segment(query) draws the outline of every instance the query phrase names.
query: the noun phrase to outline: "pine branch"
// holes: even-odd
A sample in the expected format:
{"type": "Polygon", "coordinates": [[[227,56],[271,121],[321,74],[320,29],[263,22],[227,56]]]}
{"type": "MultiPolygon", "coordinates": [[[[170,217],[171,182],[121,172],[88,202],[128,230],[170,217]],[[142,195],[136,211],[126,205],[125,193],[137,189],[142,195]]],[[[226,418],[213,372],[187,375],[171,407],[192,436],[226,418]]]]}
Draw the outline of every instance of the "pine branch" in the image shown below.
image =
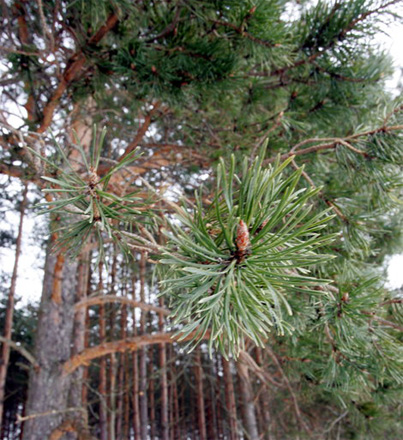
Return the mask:
{"type": "MultiPolygon", "coordinates": [[[[73,54],[67,62],[66,67],[59,83],[43,110],[43,116],[42,121],[37,131],[39,133],[44,133],[49,127],[53,119],[53,115],[60,100],[70,84],[76,78],[83,68],[86,62],[86,57],[82,49],[73,54]]],[[[109,32],[117,25],[119,19],[116,13],[112,13],[108,18],[105,24],[88,40],[87,45],[89,46],[98,44],[105,36],[109,32]]]]}
{"type": "Polygon", "coordinates": [[[13,349],[18,352],[31,363],[35,370],[36,369],[40,368],[40,366],[32,354],[28,352],[25,348],[13,341],[2,336],[0,336],[0,341],[4,344],[6,344],[13,349]]]}
{"type": "Polygon", "coordinates": [[[118,303],[128,305],[134,308],[139,308],[142,310],[155,312],[167,316],[171,313],[169,310],[149,304],[144,303],[140,301],[136,301],[126,297],[121,296],[109,295],[103,295],[101,296],[97,296],[86,298],[80,301],[75,304],[75,310],[79,310],[80,308],[84,308],[96,305],[104,304],[109,303],[118,303]]]}
{"type": "MultiPolygon", "coordinates": [[[[370,158],[369,154],[352,146],[350,142],[357,139],[374,135],[380,133],[386,133],[403,130],[403,125],[386,126],[382,125],[381,127],[352,135],[342,138],[317,138],[307,139],[297,144],[287,153],[282,154],[280,157],[281,160],[285,160],[292,156],[299,156],[316,152],[331,150],[335,149],[340,144],[345,146],[349,149],[356,153],[370,158]],[[324,143],[305,148],[306,149],[298,149],[302,146],[311,143],[317,142],[320,141],[330,141],[324,143]]],[[[269,158],[264,161],[265,164],[272,163],[277,159],[273,158],[269,158]]]]}
{"type": "MultiPolygon", "coordinates": [[[[113,353],[131,351],[137,351],[143,347],[156,344],[172,344],[179,341],[187,341],[193,338],[196,331],[184,338],[180,338],[173,333],[157,333],[149,335],[145,334],[140,336],[109,342],[104,342],[97,346],[85,349],[84,351],[72,357],[62,365],[64,375],[68,375],[74,372],[78,368],[83,365],[87,365],[94,359],[113,353]]],[[[208,339],[210,337],[210,333],[208,332],[204,335],[204,339],[208,339]]]]}

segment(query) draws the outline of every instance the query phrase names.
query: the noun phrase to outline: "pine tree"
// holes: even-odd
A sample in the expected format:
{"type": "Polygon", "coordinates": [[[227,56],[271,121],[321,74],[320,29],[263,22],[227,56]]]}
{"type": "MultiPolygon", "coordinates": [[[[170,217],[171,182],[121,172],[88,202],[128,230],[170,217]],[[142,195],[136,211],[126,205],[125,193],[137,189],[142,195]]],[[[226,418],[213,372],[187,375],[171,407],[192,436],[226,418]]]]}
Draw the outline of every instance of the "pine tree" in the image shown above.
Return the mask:
{"type": "Polygon", "coordinates": [[[382,22],[394,19],[397,1],[377,0],[299,2],[278,0],[64,2],[16,0],[12,5],[2,4],[1,48],[5,67],[0,84],[4,90],[0,166],[1,173],[37,185],[43,192],[42,212],[49,214],[50,233],[35,354],[39,367],[31,371],[24,439],[60,438],[64,431],[76,431],[81,439],[122,432],[121,405],[116,405],[116,395],[128,368],[126,393],[135,393],[129,406],[135,438],[148,438],[147,383],[154,370],[145,368],[147,360],[159,367],[160,422],[154,427],[162,439],[180,429],[184,439],[199,420],[199,433],[206,437],[205,391],[203,358],[208,356],[223,366],[216,369],[225,377],[217,401],[232,401],[222,434],[231,438],[303,438],[398,438],[401,389],[401,299],[384,289],[380,267],[384,256],[401,246],[401,188],[403,103],[385,91],[385,78],[392,73],[391,59],[376,46],[373,38],[382,22]],[[80,387],[87,386],[95,402],[90,408],[103,417],[99,421],[81,407],[80,387]],[[204,405],[200,412],[180,415],[179,400],[185,408],[190,401],[204,405]],[[135,351],[130,368],[115,352],[135,351]],[[120,304],[141,308],[126,321],[120,304]],[[135,327],[132,335],[119,340],[125,324],[135,327]],[[26,107],[17,128],[11,114],[26,107]],[[146,346],[159,343],[159,362],[146,346]],[[256,399],[259,384],[272,395],[256,399]],[[100,307],[96,316],[84,312],[92,305],[100,307]],[[89,367],[87,383],[83,383],[82,366],[89,367]],[[176,378],[183,391],[174,397],[176,378]],[[86,349],[82,325],[88,322],[86,349]],[[234,383],[240,402],[233,402],[234,383]],[[196,390],[185,385],[194,379],[196,390]],[[145,303],[148,294],[154,303],[145,303]]]}

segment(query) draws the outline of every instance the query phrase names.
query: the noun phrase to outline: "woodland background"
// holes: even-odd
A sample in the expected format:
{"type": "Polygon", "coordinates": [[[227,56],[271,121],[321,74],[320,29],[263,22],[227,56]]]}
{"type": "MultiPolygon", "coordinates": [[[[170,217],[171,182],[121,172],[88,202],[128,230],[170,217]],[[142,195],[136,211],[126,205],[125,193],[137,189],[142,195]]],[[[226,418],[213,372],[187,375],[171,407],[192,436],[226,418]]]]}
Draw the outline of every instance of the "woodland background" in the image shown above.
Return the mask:
{"type": "MultiPolygon", "coordinates": [[[[5,0],[0,3],[1,105],[0,114],[1,246],[16,249],[13,274],[1,273],[1,321],[0,410],[2,439],[206,439],[399,439],[402,435],[402,293],[384,288],[383,259],[402,250],[402,157],[403,101],[385,88],[385,80],[393,74],[392,60],[378,47],[374,37],[382,26],[398,19],[400,1],[370,0],[335,1],[237,0],[95,1],[5,0]],[[331,279],[331,287],[317,286],[318,295],[292,292],[285,283],[278,285],[296,313],[283,319],[295,330],[282,335],[274,329],[259,347],[248,337],[238,357],[227,357],[214,347],[210,357],[206,340],[189,353],[173,334],[182,327],[172,320],[172,305],[180,308],[180,296],[162,291],[158,245],[176,253],[164,231],[179,205],[191,207],[201,186],[202,212],[206,217],[214,196],[219,157],[228,165],[232,153],[239,164],[245,157],[252,162],[268,139],[263,165],[295,156],[283,173],[301,173],[296,189],[319,190],[308,203],[313,215],[326,209],[333,215],[323,233],[338,236],[321,251],[332,260],[308,266],[313,277],[331,279]],[[80,231],[58,247],[59,225],[72,225],[63,208],[39,218],[33,239],[45,252],[43,292],[40,304],[19,304],[15,294],[24,220],[42,210],[36,204],[58,200],[63,174],[40,157],[65,170],[68,164],[89,182],[78,143],[89,158],[92,144],[100,148],[99,176],[103,176],[118,162],[126,165],[112,175],[108,190],[128,202],[134,197],[139,211],[132,221],[140,239],[123,248],[102,230],[103,218],[93,220],[86,241],[80,231]],[[143,156],[124,163],[139,146],[143,156]],[[7,225],[10,211],[19,224],[7,225]],[[99,143],[103,126],[107,129],[103,145],[99,143]],[[15,126],[15,113],[24,123],[15,126]],[[101,248],[94,237],[103,236],[101,248]]],[[[196,219],[185,232],[192,240],[200,226],[196,219]]],[[[278,225],[272,229],[281,239],[282,229],[278,225]]],[[[291,267],[300,272],[303,261],[291,267]]],[[[127,226],[115,220],[116,228],[127,226]]]]}

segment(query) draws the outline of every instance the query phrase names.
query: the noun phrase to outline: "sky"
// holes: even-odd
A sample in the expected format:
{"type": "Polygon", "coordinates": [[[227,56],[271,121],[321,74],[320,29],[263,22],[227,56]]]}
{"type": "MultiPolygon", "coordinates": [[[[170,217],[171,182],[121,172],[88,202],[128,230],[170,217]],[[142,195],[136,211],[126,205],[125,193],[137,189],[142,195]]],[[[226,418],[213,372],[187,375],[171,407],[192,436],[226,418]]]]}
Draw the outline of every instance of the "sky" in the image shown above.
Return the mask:
{"type": "MultiPolygon", "coordinates": [[[[16,294],[21,300],[19,304],[20,307],[28,303],[39,301],[41,294],[43,276],[44,254],[39,247],[35,243],[42,220],[31,216],[27,216],[24,221],[23,246],[23,250],[20,258],[16,294]]],[[[402,73],[403,65],[403,23],[396,21],[389,24],[383,28],[384,33],[380,33],[377,38],[384,49],[390,53],[394,59],[396,68],[395,76],[386,82],[389,90],[397,94],[396,88],[402,73]]],[[[391,256],[386,261],[388,278],[387,287],[391,289],[396,289],[403,286],[403,253],[391,256]]],[[[0,270],[11,274],[13,268],[15,256],[15,249],[0,248],[0,270]]],[[[19,218],[15,214],[7,213],[12,228],[16,231],[18,227],[19,218]]],[[[403,16],[403,3],[395,8],[403,16]]],[[[17,117],[14,126],[19,127],[20,121],[17,117]]],[[[0,175],[0,182],[7,177],[0,175]]],[[[15,189],[18,190],[18,183],[15,189]]]]}

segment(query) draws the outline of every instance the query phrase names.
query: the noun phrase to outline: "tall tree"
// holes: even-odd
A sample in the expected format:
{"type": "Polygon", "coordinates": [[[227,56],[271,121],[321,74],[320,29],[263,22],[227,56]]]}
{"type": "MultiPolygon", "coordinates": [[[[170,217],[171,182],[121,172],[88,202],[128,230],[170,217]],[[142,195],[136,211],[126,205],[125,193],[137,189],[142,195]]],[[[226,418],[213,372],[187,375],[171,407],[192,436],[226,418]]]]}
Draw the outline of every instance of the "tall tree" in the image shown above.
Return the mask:
{"type": "MultiPolygon", "coordinates": [[[[32,370],[23,439],[41,439],[82,430],[77,421],[88,408],[79,408],[79,392],[73,402],[68,398],[74,382],[80,388],[81,367],[92,362],[101,368],[89,369],[89,416],[97,407],[100,418],[88,416],[92,430],[103,439],[115,434],[116,352],[134,351],[131,369],[131,419],[136,438],[148,437],[147,346],[160,343],[160,379],[160,424],[154,425],[164,439],[178,431],[175,425],[168,433],[168,421],[178,421],[177,401],[191,402],[193,366],[179,350],[197,347],[201,356],[241,357],[239,383],[244,389],[245,426],[251,438],[259,437],[253,382],[256,376],[274,389],[263,403],[270,406],[272,437],[302,436],[301,430],[348,437],[350,430],[385,435],[385,425],[371,422],[377,415],[396,410],[401,380],[400,349],[401,301],[385,290],[378,278],[383,257],[401,244],[401,183],[403,111],[401,99],[386,93],[384,80],[392,71],[390,59],[370,39],[381,22],[393,16],[398,0],[311,1],[175,1],[27,2],[2,3],[0,44],[4,67],[0,80],[2,94],[0,173],[36,184],[47,195],[43,210],[50,213],[50,234],[35,354],[38,368],[32,370]],[[96,292],[89,346],[84,349],[81,326],[93,298],[78,298],[84,279],[78,256],[89,249],[107,274],[114,270],[108,261],[128,267],[139,280],[137,299],[119,296],[123,271],[117,270],[112,292],[96,292]],[[88,148],[71,134],[77,108],[90,120],[108,131],[95,130],[88,148]],[[133,335],[116,329],[125,322],[115,319],[120,303],[133,307],[133,335]],[[154,280],[164,301],[146,303],[145,290],[154,280]],[[256,343],[266,355],[264,365],[254,361],[248,349],[256,343]],[[166,373],[185,379],[177,384],[168,383],[166,373]],[[166,244],[156,239],[161,229],[167,236],[166,244]],[[178,395],[168,401],[167,391],[178,389],[178,395]],[[161,319],[170,313],[169,332],[161,319]],[[165,345],[170,343],[172,356],[166,357],[165,345]],[[151,333],[157,315],[159,332],[151,333]],[[150,326],[146,326],[145,314],[151,313],[150,326]],[[56,145],[46,130],[52,129],[56,145]],[[111,410],[108,426],[107,401],[111,410]]],[[[228,418],[231,438],[238,438],[236,409],[233,403],[228,418]]],[[[228,363],[223,369],[228,402],[231,398],[228,363]]],[[[399,427],[397,420],[387,432],[393,436],[399,427]]],[[[206,437],[205,422],[200,421],[199,432],[206,437]]],[[[192,432],[190,416],[185,415],[188,431],[192,432]]]]}

